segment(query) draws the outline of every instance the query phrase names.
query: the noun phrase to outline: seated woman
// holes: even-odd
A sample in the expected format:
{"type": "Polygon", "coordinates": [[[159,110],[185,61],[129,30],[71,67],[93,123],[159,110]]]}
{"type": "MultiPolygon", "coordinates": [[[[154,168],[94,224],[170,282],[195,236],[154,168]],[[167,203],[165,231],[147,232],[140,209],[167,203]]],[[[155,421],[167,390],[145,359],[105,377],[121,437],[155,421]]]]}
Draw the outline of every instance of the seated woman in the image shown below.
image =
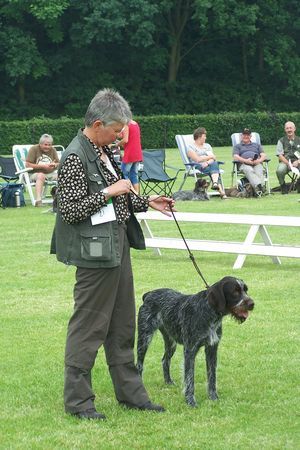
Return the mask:
{"type": "Polygon", "coordinates": [[[212,189],[219,191],[222,199],[226,199],[227,197],[224,192],[221,185],[220,180],[220,172],[219,165],[213,152],[212,148],[210,144],[206,143],[206,129],[202,127],[198,127],[193,133],[194,143],[189,145],[187,152],[187,155],[192,162],[200,163],[194,166],[204,174],[209,175],[212,181],[212,189]]]}

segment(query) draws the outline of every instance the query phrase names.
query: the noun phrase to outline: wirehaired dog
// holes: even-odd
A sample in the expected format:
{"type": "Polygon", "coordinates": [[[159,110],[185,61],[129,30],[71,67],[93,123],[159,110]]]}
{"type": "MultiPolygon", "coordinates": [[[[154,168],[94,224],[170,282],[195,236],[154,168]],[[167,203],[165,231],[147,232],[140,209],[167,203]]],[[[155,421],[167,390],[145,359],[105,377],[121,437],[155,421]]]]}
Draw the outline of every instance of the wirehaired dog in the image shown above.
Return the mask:
{"type": "Polygon", "coordinates": [[[250,184],[251,183],[246,183],[241,191],[237,187],[225,188],[225,193],[228,197],[243,198],[250,198],[255,196],[255,192],[253,188],[250,184]]]}
{"type": "Polygon", "coordinates": [[[52,207],[52,212],[55,213],[57,212],[57,188],[58,187],[54,186],[52,187],[50,192],[53,200],[52,207]]]}
{"type": "Polygon", "coordinates": [[[193,191],[179,191],[175,192],[172,196],[174,200],[184,201],[188,200],[197,201],[202,201],[209,200],[209,195],[208,197],[207,190],[210,184],[206,179],[200,178],[196,181],[195,186],[193,191]]]}
{"type": "Polygon", "coordinates": [[[164,288],[151,291],[143,295],[143,303],[139,310],[138,321],[137,368],[140,375],[142,375],[144,359],[155,330],[159,329],[164,339],[165,351],[162,361],[164,379],[166,384],[173,384],[170,374],[170,363],[178,342],[184,346],[184,388],[186,403],[191,406],[196,406],[194,394],[194,372],[195,358],[201,346],[205,347],[208,390],[208,395],[211,400],[218,400],[216,385],[217,351],[222,334],[222,320],[224,316],[229,314],[242,324],[247,318],[250,312],[254,307],[254,301],[247,295],[248,287],[242,280],[227,276],[217,282],[207,289],[192,295],[185,295],[171,289],[164,288]]]}

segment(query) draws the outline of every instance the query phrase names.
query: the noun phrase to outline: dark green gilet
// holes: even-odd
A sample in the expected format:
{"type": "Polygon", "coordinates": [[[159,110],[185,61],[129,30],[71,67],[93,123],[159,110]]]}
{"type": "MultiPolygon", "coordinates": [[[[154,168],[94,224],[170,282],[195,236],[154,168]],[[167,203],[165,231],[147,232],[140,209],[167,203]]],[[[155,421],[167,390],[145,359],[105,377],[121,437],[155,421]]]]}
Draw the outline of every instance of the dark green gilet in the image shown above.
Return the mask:
{"type": "MultiPolygon", "coordinates": [[[[58,261],[79,267],[90,268],[112,268],[120,265],[121,254],[120,249],[118,223],[114,221],[96,225],[92,225],[90,217],[80,223],[68,224],[63,221],[58,204],[58,209],[56,217],[56,222],[52,238],[50,254],[56,254],[58,261]]],[[[99,158],[94,150],[80,130],[78,134],[73,140],[63,154],[61,160],[60,167],[70,154],[76,154],[80,159],[83,164],[85,174],[88,185],[88,189],[89,193],[99,192],[107,186],[99,161],[99,158]]],[[[145,248],[144,238],[142,232],[135,216],[131,213],[131,219],[127,225],[130,245],[135,248],[141,249],[145,248]],[[130,238],[132,234],[134,243],[130,238]]]]}
{"type": "Polygon", "coordinates": [[[285,158],[292,161],[293,162],[298,159],[294,153],[296,151],[300,152],[300,137],[296,136],[295,137],[292,144],[290,142],[286,136],[280,139],[280,140],[283,146],[284,154],[285,158]]]}

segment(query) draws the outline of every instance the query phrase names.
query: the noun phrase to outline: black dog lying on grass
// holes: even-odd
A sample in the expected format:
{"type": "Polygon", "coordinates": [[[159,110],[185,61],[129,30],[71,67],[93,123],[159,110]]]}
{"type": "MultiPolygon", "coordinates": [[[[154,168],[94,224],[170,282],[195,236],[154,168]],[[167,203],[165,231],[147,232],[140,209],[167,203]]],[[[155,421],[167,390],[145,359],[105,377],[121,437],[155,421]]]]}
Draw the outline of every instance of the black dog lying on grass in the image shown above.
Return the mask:
{"type": "Polygon", "coordinates": [[[224,316],[229,314],[241,323],[245,321],[254,306],[254,302],[247,294],[248,288],[242,280],[232,277],[225,277],[209,288],[193,295],[185,295],[171,289],[158,289],[144,294],[143,303],[139,310],[138,321],[137,366],[140,376],[142,374],[145,355],[154,333],[158,328],[163,335],[165,347],[165,352],[162,360],[164,379],[167,384],[173,384],[170,374],[170,363],[178,342],[184,346],[184,380],[185,398],[188,405],[196,406],[194,394],[194,367],[196,355],[201,347],[205,347],[208,386],[208,395],[211,400],[218,399],[216,387],[217,351],[222,332],[222,320],[224,316]]]}
{"type": "Polygon", "coordinates": [[[51,195],[53,200],[52,207],[52,212],[55,213],[57,212],[57,187],[55,186],[54,185],[51,189],[51,195]]]}
{"type": "Polygon", "coordinates": [[[197,201],[202,201],[209,200],[209,195],[208,197],[207,190],[210,184],[206,179],[200,178],[196,181],[195,186],[193,191],[179,191],[175,192],[172,196],[174,200],[184,201],[188,200],[197,201]]]}

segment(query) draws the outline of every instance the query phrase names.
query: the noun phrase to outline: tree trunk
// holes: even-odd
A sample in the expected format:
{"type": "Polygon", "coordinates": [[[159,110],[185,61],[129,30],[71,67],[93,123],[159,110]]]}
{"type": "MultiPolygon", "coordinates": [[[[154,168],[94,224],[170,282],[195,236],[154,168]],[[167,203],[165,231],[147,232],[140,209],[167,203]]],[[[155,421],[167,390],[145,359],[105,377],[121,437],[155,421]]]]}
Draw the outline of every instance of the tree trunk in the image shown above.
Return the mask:
{"type": "Polygon", "coordinates": [[[173,42],[171,47],[169,63],[168,76],[168,82],[171,83],[176,81],[178,71],[180,62],[181,47],[180,38],[176,38],[173,42]]]}
{"type": "Polygon", "coordinates": [[[176,82],[179,67],[181,58],[181,41],[182,37],[187,21],[189,17],[190,7],[190,0],[177,0],[177,1],[173,8],[169,12],[167,18],[170,31],[171,45],[169,58],[168,77],[168,83],[172,84],[176,82]]]}
{"type": "Polygon", "coordinates": [[[25,100],[25,89],[24,78],[20,78],[18,81],[17,87],[18,91],[18,95],[19,101],[20,104],[24,104],[25,100]]]}

